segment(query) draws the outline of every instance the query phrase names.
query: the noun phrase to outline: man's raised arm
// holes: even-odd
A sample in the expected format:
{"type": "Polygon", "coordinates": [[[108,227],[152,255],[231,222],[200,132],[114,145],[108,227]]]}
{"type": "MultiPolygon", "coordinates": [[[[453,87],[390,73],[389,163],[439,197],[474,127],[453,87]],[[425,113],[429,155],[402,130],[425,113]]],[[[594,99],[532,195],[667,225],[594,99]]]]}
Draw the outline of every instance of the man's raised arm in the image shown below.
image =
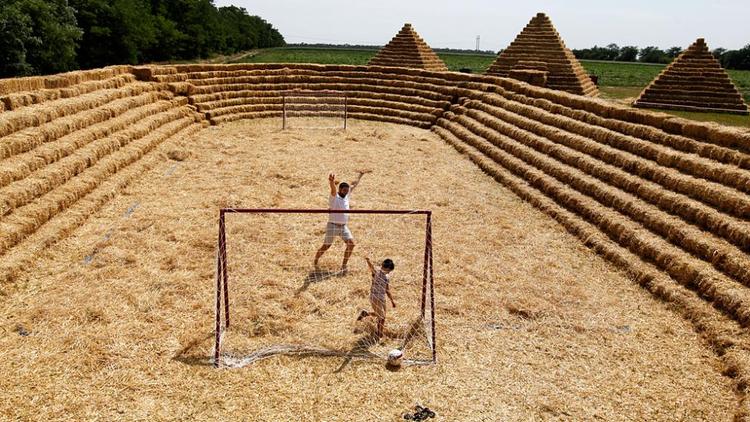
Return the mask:
{"type": "Polygon", "coordinates": [[[335,179],[335,175],[334,173],[330,173],[328,178],[329,182],[330,190],[330,195],[331,197],[335,197],[337,193],[336,188],[335,179]]]}
{"type": "Polygon", "coordinates": [[[370,170],[361,170],[359,171],[358,172],[358,176],[356,180],[352,182],[350,190],[351,190],[358,186],[361,181],[364,174],[370,173],[372,171],[370,170]]]}

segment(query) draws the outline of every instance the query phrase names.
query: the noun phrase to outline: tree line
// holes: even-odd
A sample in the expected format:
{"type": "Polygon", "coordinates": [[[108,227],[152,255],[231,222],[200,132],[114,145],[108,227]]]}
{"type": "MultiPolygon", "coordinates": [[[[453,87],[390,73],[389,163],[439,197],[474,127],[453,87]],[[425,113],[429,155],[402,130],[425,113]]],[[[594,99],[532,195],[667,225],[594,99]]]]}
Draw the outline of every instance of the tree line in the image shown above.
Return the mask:
{"type": "MultiPolygon", "coordinates": [[[[621,47],[616,44],[611,44],[604,47],[595,46],[591,48],[583,49],[574,49],[572,50],[576,58],[584,60],[595,60],[652,63],[669,64],[684,50],[680,47],[672,47],[666,50],[659,49],[658,47],[652,46],[641,48],[634,46],[625,46],[621,47]]],[[[750,70],[750,43],[744,47],[738,50],[729,50],[722,48],[713,49],[712,53],[725,69],[750,70]]]]}
{"type": "Polygon", "coordinates": [[[233,6],[216,8],[212,0],[3,0],[0,4],[0,77],[6,77],[47,74],[119,64],[131,64],[204,58],[219,54],[231,54],[256,48],[285,46],[284,37],[270,24],[260,17],[251,15],[243,8],[233,6]]]}
{"type": "MultiPolygon", "coordinates": [[[[352,44],[341,44],[319,43],[309,43],[301,42],[297,43],[287,44],[286,47],[293,48],[323,49],[354,50],[380,50],[384,45],[352,44]]],[[[481,50],[471,49],[430,47],[434,52],[439,53],[472,54],[470,55],[490,55],[495,56],[497,52],[493,50],[481,50]]]]}

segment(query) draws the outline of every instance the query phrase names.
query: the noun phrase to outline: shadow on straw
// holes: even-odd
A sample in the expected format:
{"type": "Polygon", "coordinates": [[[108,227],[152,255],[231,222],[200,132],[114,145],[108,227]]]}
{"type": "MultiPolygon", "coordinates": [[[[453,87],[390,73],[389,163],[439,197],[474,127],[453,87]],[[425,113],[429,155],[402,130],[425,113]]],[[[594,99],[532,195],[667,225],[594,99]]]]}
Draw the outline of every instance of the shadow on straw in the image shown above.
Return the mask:
{"type": "Polygon", "coordinates": [[[353,347],[347,353],[344,360],[338,368],[333,373],[339,373],[344,370],[344,368],[350,364],[354,357],[360,357],[373,354],[368,351],[370,347],[378,343],[379,339],[375,332],[366,335],[357,340],[353,347]]]}
{"type": "Polygon", "coordinates": [[[203,337],[195,338],[191,340],[173,356],[173,360],[181,363],[193,366],[213,366],[213,365],[209,358],[200,354],[193,350],[202,343],[214,337],[214,333],[210,333],[203,337]]]}
{"type": "Polygon", "coordinates": [[[304,280],[302,286],[294,294],[299,294],[307,290],[312,283],[316,283],[324,281],[337,276],[342,272],[338,271],[335,271],[319,269],[315,269],[308,274],[304,280]]]}

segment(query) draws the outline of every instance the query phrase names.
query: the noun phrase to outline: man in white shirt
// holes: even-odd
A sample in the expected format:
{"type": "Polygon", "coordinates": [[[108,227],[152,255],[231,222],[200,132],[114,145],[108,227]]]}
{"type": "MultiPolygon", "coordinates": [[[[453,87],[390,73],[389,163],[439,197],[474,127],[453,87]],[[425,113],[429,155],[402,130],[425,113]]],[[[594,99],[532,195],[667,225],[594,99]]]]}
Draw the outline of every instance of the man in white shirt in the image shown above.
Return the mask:
{"type": "MultiPolygon", "coordinates": [[[[324,242],[315,255],[314,266],[318,269],[318,262],[320,258],[330,247],[337,236],[342,238],[346,245],[341,271],[342,275],[347,272],[347,265],[355,245],[353,236],[347,225],[349,217],[348,213],[330,213],[328,222],[326,228],[326,232],[324,242]]],[[[331,173],[328,178],[330,190],[329,205],[329,209],[334,210],[349,210],[350,206],[349,202],[352,191],[357,187],[366,172],[360,172],[356,181],[352,182],[351,186],[345,182],[340,183],[337,191],[335,180],[335,174],[331,173]]]]}

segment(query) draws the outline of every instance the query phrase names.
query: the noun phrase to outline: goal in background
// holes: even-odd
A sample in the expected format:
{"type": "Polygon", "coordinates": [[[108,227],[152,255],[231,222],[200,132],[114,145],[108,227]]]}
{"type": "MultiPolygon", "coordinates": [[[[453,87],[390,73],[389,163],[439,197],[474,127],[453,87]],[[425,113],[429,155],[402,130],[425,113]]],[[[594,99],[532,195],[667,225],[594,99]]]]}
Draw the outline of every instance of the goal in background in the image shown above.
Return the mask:
{"type": "Polygon", "coordinates": [[[385,361],[390,350],[399,349],[404,353],[404,366],[436,363],[435,309],[432,261],[432,216],[430,211],[372,210],[350,210],[346,211],[278,209],[222,209],[220,212],[216,280],[214,367],[243,367],[261,359],[276,356],[338,357],[342,359],[342,367],[354,359],[373,359],[385,361]],[[376,268],[387,257],[396,262],[391,278],[390,289],[397,306],[388,303],[384,335],[378,340],[376,333],[376,320],[372,317],[356,320],[361,310],[370,310],[369,294],[372,278],[363,256],[370,256],[376,268]],[[322,259],[318,269],[312,268],[313,256],[323,242],[329,212],[350,214],[349,226],[357,243],[345,274],[339,271],[345,244],[338,237],[322,259]]]}
{"type": "Polygon", "coordinates": [[[282,129],[346,129],[348,117],[348,100],[346,95],[336,91],[310,91],[295,90],[282,92],[282,129]]]}

